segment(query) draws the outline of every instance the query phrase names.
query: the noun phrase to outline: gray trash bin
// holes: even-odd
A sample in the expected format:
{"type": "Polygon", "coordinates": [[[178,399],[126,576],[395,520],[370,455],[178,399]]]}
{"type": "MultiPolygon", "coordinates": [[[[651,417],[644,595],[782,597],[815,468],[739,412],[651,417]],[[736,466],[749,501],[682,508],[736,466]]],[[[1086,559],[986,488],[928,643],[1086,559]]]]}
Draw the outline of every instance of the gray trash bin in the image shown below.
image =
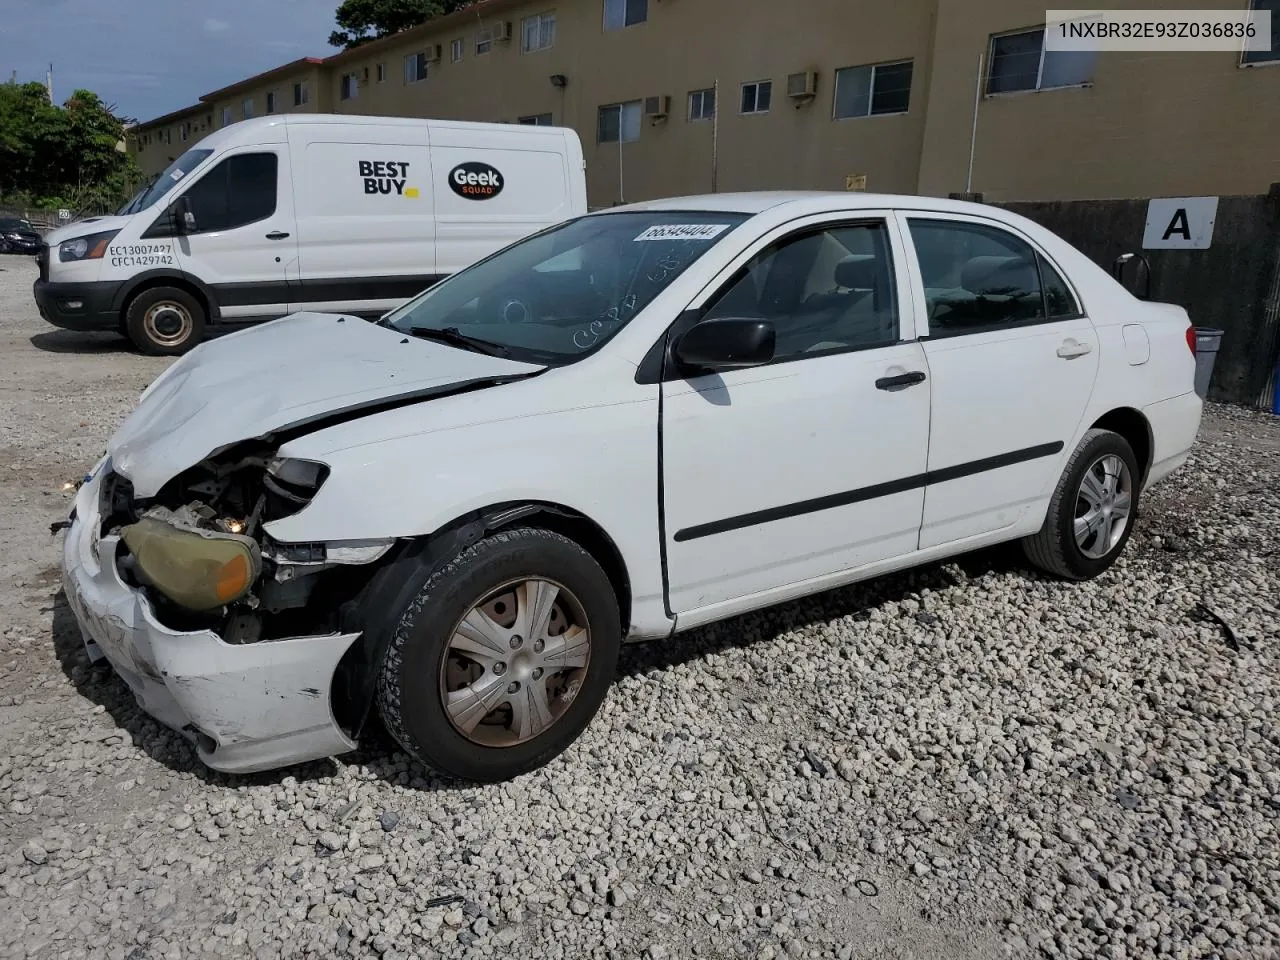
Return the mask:
{"type": "Polygon", "coordinates": [[[1224,331],[1220,329],[1208,328],[1195,328],[1197,357],[1194,386],[1196,392],[1202,399],[1206,397],[1224,331]]]}

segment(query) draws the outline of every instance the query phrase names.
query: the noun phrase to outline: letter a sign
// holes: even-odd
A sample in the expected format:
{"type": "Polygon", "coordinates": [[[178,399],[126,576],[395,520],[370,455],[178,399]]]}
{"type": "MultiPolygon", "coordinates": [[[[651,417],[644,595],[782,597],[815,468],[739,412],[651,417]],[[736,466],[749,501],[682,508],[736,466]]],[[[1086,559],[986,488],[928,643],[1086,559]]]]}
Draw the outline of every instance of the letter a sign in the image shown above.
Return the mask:
{"type": "Polygon", "coordinates": [[[1188,198],[1162,198],[1150,200],[1146,222],[1143,244],[1143,249],[1176,249],[1199,250],[1208,249],[1211,245],[1219,197],[1192,197],[1188,198]]]}

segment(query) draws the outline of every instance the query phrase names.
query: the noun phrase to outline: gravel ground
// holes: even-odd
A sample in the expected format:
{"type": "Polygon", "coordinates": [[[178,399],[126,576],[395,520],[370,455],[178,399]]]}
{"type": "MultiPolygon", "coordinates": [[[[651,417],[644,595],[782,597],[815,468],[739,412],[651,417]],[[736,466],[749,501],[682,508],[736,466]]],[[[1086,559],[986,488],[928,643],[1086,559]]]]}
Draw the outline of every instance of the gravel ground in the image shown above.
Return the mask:
{"type": "Polygon", "coordinates": [[[47,527],[68,509],[59,483],[82,473],[163,361],[136,356],[119,338],[56,332],[39,321],[30,298],[31,262],[0,260],[0,844],[0,956],[17,957],[375,956],[706,957],[990,958],[1003,956],[1264,958],[1280,956],[1280,658],[1280,419],[1215,406],[1190,465],[1151,494],[1125,559],[1101,580],[1068,586],[1027,573],[1010,550],[992,551],[747,616],[664,643],[628,649],[607,704],[582,740],[549,768],[500,787],[460,787],[435,781],[383,740],[350,757],[242,779],[204,770],[182,739],[148,719],[109,670],[89,666],[58,585],[57,544],[47,527]]]}

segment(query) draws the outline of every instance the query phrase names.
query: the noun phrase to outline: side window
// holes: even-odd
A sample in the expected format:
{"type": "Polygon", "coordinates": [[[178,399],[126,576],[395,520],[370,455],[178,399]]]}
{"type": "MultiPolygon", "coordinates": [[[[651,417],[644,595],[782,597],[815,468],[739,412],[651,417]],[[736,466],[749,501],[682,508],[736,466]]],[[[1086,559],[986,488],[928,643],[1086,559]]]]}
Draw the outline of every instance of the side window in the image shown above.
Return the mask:
{"type": "Polygon", "coordinates": [[[896,343],[899,339],[899,323],[893,267],[887,230],[883,221],[807,231],[781,240],[754,257],[716,298],[705,315],[714,318],[741,317],[769,319],[778,331],[775,362],[896,343]]]}
{"type": "MultiPolygon", "coordinates": [[[[930,336],[935,338],[987,331],[1044,321],[1048,315],[1041,279],[1041,263],[1038,254],[1024,241],[1000,229],[977,224],[925,219],[910,219],[910,230],[920,263],[929,316],[930,336]]],[[[1057,295],[1073,302],[1064,282],[1044,263],[1060,287],[1057,295]]]]}
{"type": "Polygon", "coordinates": [[[198,233],[225,231],[263,220],[274,214],[277,203],[278,157],[273,153],[258,153],[233,156],[218,164],[185,194],[190,199],[198,233]]]}
{"type": "Polygon", "coordinates": [[[1069,288],[1057,271],[1044,257],[1037,255],[1047,314],[1049,319],[1073,319],[1081,316],[1082,312],[1069,288]]]}

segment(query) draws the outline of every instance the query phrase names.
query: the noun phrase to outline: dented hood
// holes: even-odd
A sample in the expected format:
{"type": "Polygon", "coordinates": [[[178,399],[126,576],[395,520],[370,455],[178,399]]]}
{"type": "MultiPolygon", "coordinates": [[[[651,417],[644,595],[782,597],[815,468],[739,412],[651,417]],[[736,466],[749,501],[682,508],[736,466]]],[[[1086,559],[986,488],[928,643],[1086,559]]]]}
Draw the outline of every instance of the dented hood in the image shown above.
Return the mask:
{"type": "Polygon", "coordinates": [[[304,312],[207,342],[173,364],[148,390],[107,446],[113,468],[130,480],[138,497],[154,496],[169,479],[228,445],[337,416],[376,410],[383,404],[424,399],[452,389],[536,373],[544,367],[479,354],[413,338],[356,318],[304,312]]]}

